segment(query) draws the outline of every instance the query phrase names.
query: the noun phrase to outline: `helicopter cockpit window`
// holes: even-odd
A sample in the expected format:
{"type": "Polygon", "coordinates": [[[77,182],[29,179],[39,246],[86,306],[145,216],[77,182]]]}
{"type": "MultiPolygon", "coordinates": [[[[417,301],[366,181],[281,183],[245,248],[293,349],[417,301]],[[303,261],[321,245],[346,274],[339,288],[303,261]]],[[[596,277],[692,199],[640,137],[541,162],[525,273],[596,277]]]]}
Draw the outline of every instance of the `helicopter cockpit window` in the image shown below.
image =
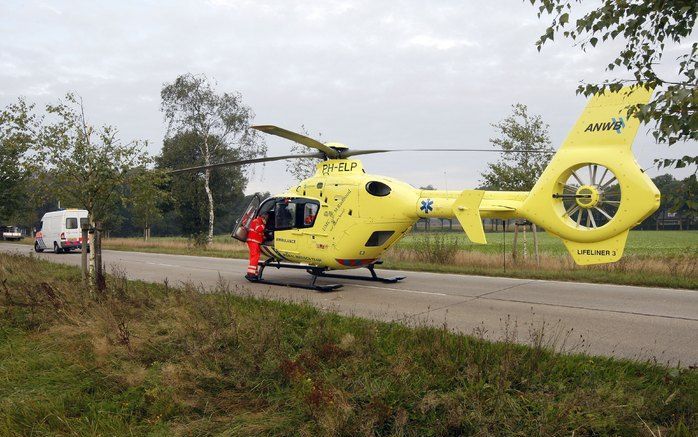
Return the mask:
{"type": "MultiPolygon", "coordinates": [[[[313,226],[316,220],[320,206],[317,200],[301,198],[294,198],[290,199],[276,200],[273,212],[275,230],[284,230],[296,228],[309,228],[313,226]]],[[[266,206],[263,203],[262,207],[266,206]]]]}
{"type": "Polygon", "coordinates": [[[275,210],[275,229],[279,230],[286,229],[290,229],[296,227],[296,210],[297,204],[292,202],[277,202],[275,210]]]}

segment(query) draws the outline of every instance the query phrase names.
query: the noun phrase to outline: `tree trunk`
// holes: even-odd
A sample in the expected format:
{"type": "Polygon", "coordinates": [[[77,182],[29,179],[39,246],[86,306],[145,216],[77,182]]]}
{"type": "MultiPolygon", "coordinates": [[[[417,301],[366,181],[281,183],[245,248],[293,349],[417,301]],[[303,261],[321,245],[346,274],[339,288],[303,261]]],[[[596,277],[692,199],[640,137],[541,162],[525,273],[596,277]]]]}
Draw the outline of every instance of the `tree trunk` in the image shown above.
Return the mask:
{"type": "Polygon", "coordinates": [[[94,249],[92,252],[94,255],[95,272],[94,279],[94,286],[97,292],[102,292],[106,289],[104,266],[102,259],[102,236],[103,232],[102,227],[102,222],[95,222],[94,245],[94,249]]]}
{"type": "MultiPolygon", "coordinates": [[[[208,198],[209,214],[208,242],[211,243],[213,238],[214,218],[214,208],[212,192],[210,188],[210,170],[206,170],[204,175],[205,183],[205,190],[208,198]]],[[[207,166],[209,160],[207,158],[207,166]]]]}
{"type": "MultiPolygon", "coordinates": [[[[205,190],[207,195],[209,211],[209,221],[208,236],[207,240],[210,245],[213,239],[214,219],[215,221],[214,210],[213,195],[210,186],[210,169],[206,169],[204,175],[205,186],[205,190]]],[[[208,143],[208,134],[204,138],[204,153],[205,165],[211,165],[210,159],[211,161],[210,151],[208,143]]]]}

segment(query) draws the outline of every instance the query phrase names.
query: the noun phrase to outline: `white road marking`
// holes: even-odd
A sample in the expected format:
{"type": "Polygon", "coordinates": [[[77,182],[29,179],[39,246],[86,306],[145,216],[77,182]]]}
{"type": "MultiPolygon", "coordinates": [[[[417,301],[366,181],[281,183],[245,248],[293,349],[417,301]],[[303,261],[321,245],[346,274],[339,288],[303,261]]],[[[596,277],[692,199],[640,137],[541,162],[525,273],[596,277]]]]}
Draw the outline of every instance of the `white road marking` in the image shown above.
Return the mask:
{"type": "Polygon", "coordinates": [[[172,267],[185,268],[182,266],[169,264],[163,263],[157,263],[144,261],[145,264],[163,266],[168,267],[172,267]]]}
{"type": "Polygon", "coordinates": [[[428,292],[424,291],[416,290],[405,289],[393,288],[381,286],[377,286],[358,284],[350,284],[355,285],[360,288],[371,288],[381,290],[405,292],[430,295],[445,296],[450,296],[450,295],[443,293],[428,292]]]}

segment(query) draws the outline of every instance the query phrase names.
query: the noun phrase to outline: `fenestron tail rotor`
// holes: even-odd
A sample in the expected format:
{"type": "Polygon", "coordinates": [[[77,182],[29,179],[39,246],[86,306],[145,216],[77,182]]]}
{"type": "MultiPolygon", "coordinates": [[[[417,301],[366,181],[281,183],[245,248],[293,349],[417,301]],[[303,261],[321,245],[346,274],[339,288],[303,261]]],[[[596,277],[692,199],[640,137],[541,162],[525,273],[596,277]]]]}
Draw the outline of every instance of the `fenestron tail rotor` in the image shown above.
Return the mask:
{"type": "Polygon", "coordinates": [[[575,167],[569,171],[569,175],[563,175],[559,183],[563,192],[552,195],[557,201],[562,203],[569,225],[579,229],[594,229],[603,227],[611,221],[619,211],[621,200],[621,188],[615,174],[608,168],[602,165],[594,163],[587,163],[575,167]]]}

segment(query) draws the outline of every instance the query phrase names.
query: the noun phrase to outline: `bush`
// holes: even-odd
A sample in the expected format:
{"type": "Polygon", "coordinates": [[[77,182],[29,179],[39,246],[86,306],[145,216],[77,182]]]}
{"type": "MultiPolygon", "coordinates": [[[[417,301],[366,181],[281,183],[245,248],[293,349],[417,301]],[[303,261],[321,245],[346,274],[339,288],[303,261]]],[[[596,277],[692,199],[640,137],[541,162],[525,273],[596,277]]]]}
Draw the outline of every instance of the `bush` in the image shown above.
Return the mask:
{"type": "Polygon", "coordinates": [[[417,249],[417,260],[424,262],[438,264],[452,264],[455,260],[456,255],[459,249],[458,244],[458,238],[454,236],[443,233],[424,233],[416,236],[415,240],[417,249]]]}
{"type": "Polygon", "coordinates": [[[209,242],[208,239],[208,234],[204,232],[200,232],[198,233],[192,234],[187,237],[187,243],[189,248],[195,247],[196,248],[202,248],[207,246],[209,242]]]}

